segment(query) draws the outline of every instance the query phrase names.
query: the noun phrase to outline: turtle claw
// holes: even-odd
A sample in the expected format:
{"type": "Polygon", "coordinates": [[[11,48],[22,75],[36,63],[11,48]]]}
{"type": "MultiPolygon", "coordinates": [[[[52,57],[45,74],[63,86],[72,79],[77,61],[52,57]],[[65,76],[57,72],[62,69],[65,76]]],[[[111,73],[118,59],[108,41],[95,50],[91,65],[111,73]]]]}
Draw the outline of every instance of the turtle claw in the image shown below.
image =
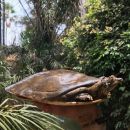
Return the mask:
{"type": "Polygon", "coordinates": [[[81,102],[88,101],[93,101],[93,97],[87,93],[83,93],[79,94],[79,95],[75,97],[76,101],[83,101],[81,102]]]}

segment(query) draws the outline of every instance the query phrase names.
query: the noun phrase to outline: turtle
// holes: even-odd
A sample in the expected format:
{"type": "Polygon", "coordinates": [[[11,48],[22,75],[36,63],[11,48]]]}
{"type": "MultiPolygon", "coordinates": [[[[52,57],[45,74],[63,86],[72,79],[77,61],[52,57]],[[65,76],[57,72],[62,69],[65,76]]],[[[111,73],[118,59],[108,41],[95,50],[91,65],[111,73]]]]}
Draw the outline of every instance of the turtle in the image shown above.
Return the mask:
{"type": "Polygon", "coordinates": [[[71,70],[62,69],[58,69],[56,70],[50,70],[42,72],[37,73],[26,78],[12,85],[5,88],[6,91],[15,95],[23,98],[30,99],[36,102],[53,101],[63,101],[70,102],[74,101],[79,102],[83,102],[90,101],[107,97],[110,92],[120,83],[124,80],[122,78],[118,78],[113,75],[112,75],[108,77],[103,76],[98,78],[96,77],[90,76],[71,70]]]}

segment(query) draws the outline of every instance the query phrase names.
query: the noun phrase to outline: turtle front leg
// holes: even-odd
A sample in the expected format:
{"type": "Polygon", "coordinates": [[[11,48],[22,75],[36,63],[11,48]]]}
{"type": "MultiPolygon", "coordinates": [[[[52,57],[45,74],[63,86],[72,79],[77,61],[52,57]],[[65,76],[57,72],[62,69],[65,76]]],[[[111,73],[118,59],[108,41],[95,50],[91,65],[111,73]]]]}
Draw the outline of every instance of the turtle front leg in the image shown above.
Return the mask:
{"type": "Polygon", "coordinates": [[[63,95],[62,94],[62,98],[67,99],[75,97],[75,96],[80,94],[83,93],[87,93],[88,92],[88,88],[84,87],[79,87],[81,88],[77,88],[73,90],[72,90],[67,93],[63,95]]]}
{"type": "Polygon", "coordinates": [[[93,99],[93,98],[89,93],[89,89],[85,87],[80,87],[82,88],[79,88],[72,90],[64,95],[63,94],[61,98],[67,101],[81,101],[79,102],[92,101],[93,99]]]}

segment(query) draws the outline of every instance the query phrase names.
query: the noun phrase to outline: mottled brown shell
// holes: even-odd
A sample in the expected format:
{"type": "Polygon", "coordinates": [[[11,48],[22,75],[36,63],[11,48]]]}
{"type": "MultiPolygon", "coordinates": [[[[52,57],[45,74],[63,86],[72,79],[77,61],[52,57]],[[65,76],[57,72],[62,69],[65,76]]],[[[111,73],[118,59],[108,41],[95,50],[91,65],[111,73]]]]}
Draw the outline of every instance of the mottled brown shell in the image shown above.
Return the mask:
{"type": "Polygon", "coordinates": [[[86,86],[84,85],[90,86],[97,82],[98,80],[98,78],[93,77],[80,73],[69,70],[60,69],[58,70],[54,70],[42,72],[35,74],[26,78],[19,82],[8,87],[6,87],[6,91],[13,94],[18,96],[21,97],[33,100],[34,101],[42,102],[51,98],[54,98],[67,92],[68,91],[75,89],[77,87],[82,86],[86,86]]]}

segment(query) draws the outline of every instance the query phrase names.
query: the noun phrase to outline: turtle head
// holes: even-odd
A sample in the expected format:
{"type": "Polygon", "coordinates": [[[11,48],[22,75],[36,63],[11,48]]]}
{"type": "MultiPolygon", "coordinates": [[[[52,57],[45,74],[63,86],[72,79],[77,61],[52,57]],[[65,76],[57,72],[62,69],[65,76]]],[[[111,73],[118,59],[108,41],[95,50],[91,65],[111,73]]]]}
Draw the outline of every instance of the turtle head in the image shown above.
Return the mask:
{"type": "Polygon", "coordinates": [[[123,79],[122,78],[118,78],[113,75],[112,75],[108,77],[102,77],[100,81],[99,80],[100,84],[99,82],[100,90],[99,89],[100,93],[99,91],[100,95],[104,95],[105,96],[106,95],[107,96],[109,92],[111,92],[118,84],[122,83],[123,79]]]}

